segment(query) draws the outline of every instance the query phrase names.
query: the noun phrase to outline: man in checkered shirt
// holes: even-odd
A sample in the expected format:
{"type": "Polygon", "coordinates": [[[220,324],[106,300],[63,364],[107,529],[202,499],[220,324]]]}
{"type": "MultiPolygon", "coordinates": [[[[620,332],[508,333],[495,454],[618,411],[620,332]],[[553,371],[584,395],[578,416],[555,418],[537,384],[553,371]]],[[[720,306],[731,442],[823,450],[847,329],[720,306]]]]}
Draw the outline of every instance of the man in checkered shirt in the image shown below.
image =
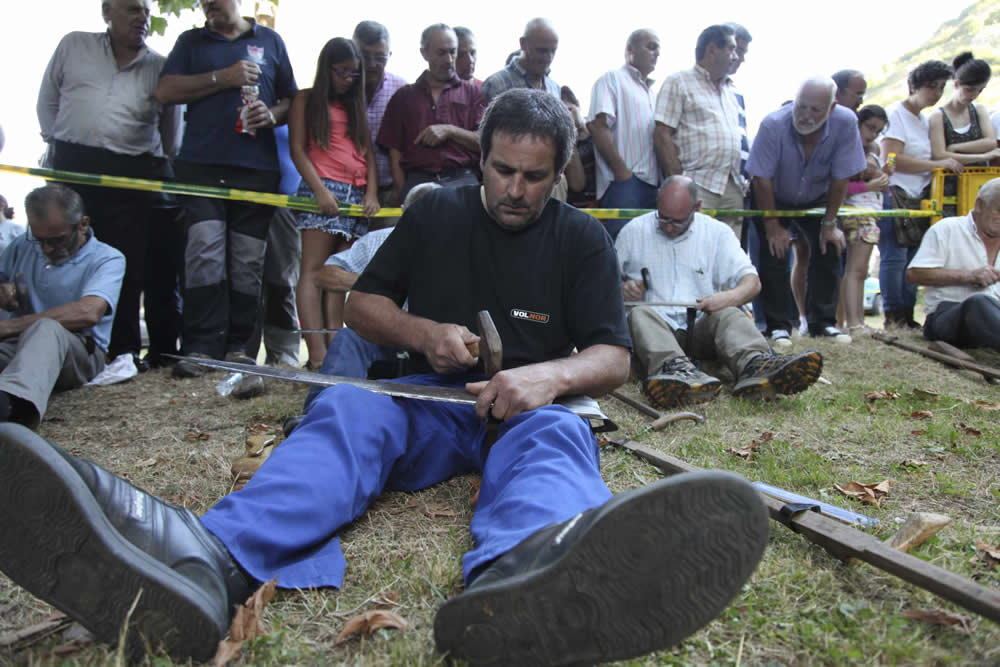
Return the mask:
{"type": "MultiPolygon", "coordinates": [[[[665,176],[684,175],[694,180],[704,207],[711,209],[742,209],[746,183],[740,169],[743,132],[740,126],[740,107],[733,82],[729,75],[737,59],[735,31],[728,25],[712,25],[701,32],[696,43],[696,63],[693,68],[674,73],[664,80],[656,100],[654,142],[658,161],[665,176]]],[[[722,217],[722,221],[727,223],[740,239],[742,222],[740,217],[722,217]]]]}

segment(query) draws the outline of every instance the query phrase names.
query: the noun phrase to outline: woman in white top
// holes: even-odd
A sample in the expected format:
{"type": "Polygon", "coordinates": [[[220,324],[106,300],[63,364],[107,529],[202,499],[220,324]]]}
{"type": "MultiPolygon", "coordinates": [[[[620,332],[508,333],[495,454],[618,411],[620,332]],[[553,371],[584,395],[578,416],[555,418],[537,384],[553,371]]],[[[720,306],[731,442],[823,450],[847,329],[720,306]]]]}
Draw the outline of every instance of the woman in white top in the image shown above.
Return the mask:
{"type": "MultiPolygon", "coordinates": [[[[881,143],[881,159],[884,164],[894,164],[895,171],[890,177],[890,191],[886,194],[885,208],[920,209],[920,200],[927,197],[933,168],[944,168],[960,174],[964,166],[953,158],[932,159],[929,122],[921,111],[937,104],[953,71],[949,65],[939,60],[923,62],[908,74],[909,95],[906,99],[889,107],[889,126],[881,143]]],[[[881,258],[879,276],[881,294],[885,311],[885,326],[920,328],[913,318],[916,295],[916,287],[905,282],[906,267],[919,245],[919,238],[911,245],[900,245],[897,241],[895,225],[922,219],[902,219],[881,218],[879,224],[880,231],[879,246],[881,258]]]]}

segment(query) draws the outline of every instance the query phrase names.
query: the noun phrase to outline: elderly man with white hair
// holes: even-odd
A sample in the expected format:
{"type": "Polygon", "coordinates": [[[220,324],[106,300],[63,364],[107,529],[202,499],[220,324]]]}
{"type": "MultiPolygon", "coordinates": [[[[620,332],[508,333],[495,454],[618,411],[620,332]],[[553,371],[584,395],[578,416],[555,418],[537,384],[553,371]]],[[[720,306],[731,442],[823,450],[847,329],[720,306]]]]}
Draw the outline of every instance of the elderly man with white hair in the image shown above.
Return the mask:
{"type": "Polygon", "coordinates": [[[848,344],[852,339],[835,327],[840,275],[839,255],[846,243],[837,221],[837,213],[845,198],[849,178],[863,170],[866,164],[856,117],[853,112],[835,103],[836,84],[830,77],[811,77],[801,84],[793,104],[788,104],[764,118],[751,150],[746,169],[753,179],[754,208],[769,210],[804,209],[818,207],[826,209],[821,218],[795,218],[784,220],[773,217],[754,220],[761,240],[760,263],[763,301],[768,333],[775,348],[788,349],[793,345],[789,335],[798,315],[789,280],[789,269],[786,255],[791,241],[790,230],[794,228],[810,245],[811,253],[806,296],[806,311],[810,334],[848,344]]]}
{"type": "Polygon", "coordinates": [[[906,272],[907,282],[925,286],[926,318],[923,335],[929,340],[941,340],[960,347],[987,347],[1000,351],[1000,339],[997,334],[1000,329],[1000,177],[986,183],[979,190],[974,209],[968,215],[945,218],[929,228],[906,272]]]}

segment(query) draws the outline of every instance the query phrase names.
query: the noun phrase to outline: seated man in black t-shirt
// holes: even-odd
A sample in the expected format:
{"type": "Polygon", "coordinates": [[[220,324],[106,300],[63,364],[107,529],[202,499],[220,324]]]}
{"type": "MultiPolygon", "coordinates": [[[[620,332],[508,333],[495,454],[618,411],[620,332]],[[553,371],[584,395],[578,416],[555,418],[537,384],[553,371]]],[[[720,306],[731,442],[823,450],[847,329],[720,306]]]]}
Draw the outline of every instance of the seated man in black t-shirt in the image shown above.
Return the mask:
{"type": "Polygon", "coordinates": [[[768,539],[767,513],[756,491],[743,479],[725,472],[694,472],[613,496],[601,478],[597,444],[587,422],[552,400],[567,394],[602,394],[627,379],[630,346],[613,245],[597,220],[549,197],[572,151],[575,129],[562,103],[539,91],[517,89],[496,97],[481,127],[483,186],[437,191],[409,209],[356,284],[345,315],[348,324],[375,343],[408,349],[433,372],[406,378],[408,383],[460,387],[479,396],[475,405],[387,397],[342,384],[322,392],[299,427],[259,470],[245,489],[224,498],[200,519],[183,508],[168,505],[89,462],[72,457],[28,432],[0,426],[0,516],[17,523],[19,539],[0,550],[0,568],[21,585],[68,613],[103,639],[115,639],[129,614],[137,646],[164,644],[172,654],[208,660],[229,623],[231,611],[259,582],[276,578],[280,588],[340,587],[345,565],[337,531],[360,516],[383,490],[415,491],[462,473],[481,471],[481,488],[471,528],[474,547],[462,560],[466,591],[443,604],[433,628],[438,649],[470,662],[535,663],[591,663],[640,655],[675,643],[717,616],[753,572],[768,539]],[[484,379],[468,349],[477,310],[489,309],[504,343],[503,371],[484,379]],[[21,478],[46,489],[46,503],[22,491],[21,478]],[[72,578],[50,571],[58,562],[72,563],[72,578]],[[500,422],[488,438],[487,416],[500,422]]]}

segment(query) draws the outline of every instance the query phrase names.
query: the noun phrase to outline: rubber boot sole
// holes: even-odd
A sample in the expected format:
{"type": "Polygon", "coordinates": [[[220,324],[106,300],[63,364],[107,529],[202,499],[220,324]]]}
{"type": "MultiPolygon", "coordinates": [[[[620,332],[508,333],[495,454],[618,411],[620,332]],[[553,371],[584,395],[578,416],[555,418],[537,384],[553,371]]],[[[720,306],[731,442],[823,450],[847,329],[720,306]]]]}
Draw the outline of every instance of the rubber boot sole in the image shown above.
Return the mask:
{"type": "Polygon", "coordinates": [[[747,400],[773,400],[778,395],[792,395],[803,392],[814,384],[821,375],[823,364],[822,356],[818,351],[810,350],[797,355],[784,367],[768,378],[761,378],[756,382],[745,382],[737,381],[733,389],[733,395],[739,398],[747,400]]]}
{"type": "Polygon", "coordinates": [[[15,424],[0,424],[0,522],[5,537],[0,541],[0,569],[16,583],[79,622],[103,642],[116,643],[127,621],[127,651],[134,661],[148,650],[162,650],[174,656],[209,661],[228,630],[228,610],[200,589],[184,577],[129,543],[111,524],[82,478],[53,446],[29,430],[15,424]]]}
{"type": "Polygon", "coordinates": [[[721,381],[717,380],[701,383],[689,383],[679,380],[657,379],[648,381],[644,386],[644,390],[652,404],[659,409],[669,409],[683,405],[707,402],[715,398],[722,388],[721,381]]]}
{"type": "Polygon", "coordinates": [[[551,665],[600,662],[630,658],[672,646],[714,619],[738,594],[762,557],[769,535],[768,514],[756,490],[744,479],[728,472],[704,471],[677,476],[612,498],[560,558],[543,567],[468,591],[446,602],[436,615],[434,627],[437,649],[473,664],[551,665]]]}

